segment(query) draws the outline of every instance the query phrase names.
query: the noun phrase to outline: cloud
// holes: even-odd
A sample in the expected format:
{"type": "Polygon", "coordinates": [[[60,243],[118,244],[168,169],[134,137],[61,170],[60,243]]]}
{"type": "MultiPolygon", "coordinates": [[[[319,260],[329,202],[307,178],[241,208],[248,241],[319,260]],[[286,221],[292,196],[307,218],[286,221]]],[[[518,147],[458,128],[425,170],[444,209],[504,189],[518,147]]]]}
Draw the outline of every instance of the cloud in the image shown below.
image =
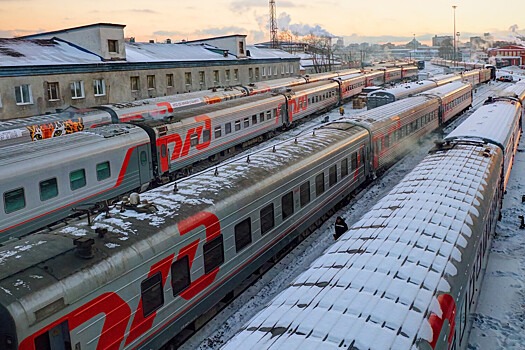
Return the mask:
{"type": "MultiPolygon", "coordinates": [[[[269,10],[269,2],[261,0],[236,0],[231,2],[229,7],[232,12],[239,13],[245,13],[251,10],[258,8],[263,8],[269,10]]],[[[285,8],[292,8],[297,6],[290,1],[286,1],[276,0],[276,9],[285,8]]]]}
{"type": "Polygon", "coordinates": [[[138,13],[155,14],[160,14],[159,12],[148,9],[132,9],[128,10],[124,10],[127,12],[138,13]]]}

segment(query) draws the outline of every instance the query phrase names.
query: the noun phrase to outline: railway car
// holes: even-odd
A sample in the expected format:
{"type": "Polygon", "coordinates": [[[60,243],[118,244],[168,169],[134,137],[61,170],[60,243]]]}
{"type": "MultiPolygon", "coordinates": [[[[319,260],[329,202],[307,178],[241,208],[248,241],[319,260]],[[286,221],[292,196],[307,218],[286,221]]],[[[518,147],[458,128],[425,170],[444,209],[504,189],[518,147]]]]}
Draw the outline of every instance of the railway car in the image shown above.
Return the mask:
{"type": "Polygon", "coordinates": [[[139,189],[153,180],[150,140],[148,134],[140,128],[131,124],[110,125],[73,134],[63,138],[44,140],[40,142],[6,147],[0,154],[0,238],[0,242],[9,237],[16,237],[41,228],[71,214],[73,208],[77,208],[117,197],[121,194],[139,189]]]}
{"type": "Polygon", "coordinates": [[[407,66],[403,66],[402,68],[402,72],[401,79],[406,82],[409,81],[416,81],[418,78],[418,66],[409,65],[407,66]]]}
{"type": "Polygon", "coordinates": [[[457,81],[461,81],[461,76],[457,74],[451,73],[447,74],[440,74],[430,78],[428,80],[436,82],[439,86],[447,84],[451,82],[457,81]]]}
{"type": "Polygon", "coordinates": [[[507,176],[521,131],[521,112],[509,112],[516,107],[522,108],[517,100],[502,100],[490,103],[494,110],[488,116],[485,110],[479,109],[446,138],[446,142],[437,145],[424,160],[387,195],[382,199],[288,287],[246,325],[223,349],[255,348],[262,349],[295,348],[422,349],[466,349],[474,311],[487,262],[489,249],[499,213],[507,176]]]}
{"type": "Polygon", "coordinates": [[[362,74],[350,74],[331,79],[339,84],[340,93],[339,93],[340,103],[347,100],[352,97],[357,95],[361,93],[366,84],[366,75],[362,74]]]}
{"type": "Polygon", "coordinates": [[[523,107],[519,101],[497,101],[496,102],[484,105],[478,108],[475,113],[453,131],[445,138],[445,142],[450,143],[456,140],[466,140],[490,143],[500,147],[504,158],[503,164],[502,177],[503,190],[506,190],[507,185],[522,131],[523,111],[523,107]]]}
{"type": "Polygon", "coordinates": [[[407,97],[412,96],[418,93],[438,86],[436,82],[428,80],[423,80],[417,82],[400,84],[394,87],[383,89],[378,90],[371,92],[367,94],[367,109],[372,109],[407,97]]]}
{"type": "Polygon", "coordinates": [[[427,96],[434,96],[440,100],[440,104],[439,121],[440,125],[446,124],[453,118],[465,110],[471,107],[473,98],[472,93],[472,85],[468,83],[458,82],[454,82],[420,93],[420,95],[427,96]]]}
{"type": "Polygon", "coordinates": [[[244,325],[240,331],[221,349],[340,349],[466,349],[472,318],[468,315],[474,311],[500,207],[502,153],[499,147],[489,144],[458,144],[453,147],[434,152],[427,157],[388,194],[355,224],[259,313],[244,325]]]}
{"type": "Polygon", "coordinates": [[[375,70],[377,71],[372,71],[368,72],[365,74],[366,78],[366,84],[365,82],[366,87],[373,86],[380,86],[384,84],[385,83],[384,76],[384,72],[379,70],[375,70]]]}
{"type": "Polygon", "coordinates": [[[388,84],[400,81],[402,80],[402,69],[401,67],[398,67],[394,68],[389,68],[383,69],[384,73],[384,84],[388,84]]]}

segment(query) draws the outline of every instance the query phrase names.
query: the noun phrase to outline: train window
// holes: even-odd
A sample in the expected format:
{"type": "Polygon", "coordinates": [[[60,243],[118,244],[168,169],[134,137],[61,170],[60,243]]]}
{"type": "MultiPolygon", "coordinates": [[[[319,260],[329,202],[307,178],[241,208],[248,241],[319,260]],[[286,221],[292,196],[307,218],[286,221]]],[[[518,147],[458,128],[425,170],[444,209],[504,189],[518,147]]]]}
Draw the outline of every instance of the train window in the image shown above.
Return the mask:
{"type": "Polygon", "coordinates": [[[230,134],[232,129],[231,127],[231,123],[226,123],[225,126],[225,134],[230,134]]]}
{"type": "Polygon", "coordinates": [[[265,116],[264,112],[263,112],[259,114],[259,120],[261,123],[264,122],[265,118],[265,116]]]}
{"type": "Polygon", "coordinates": [[[210,129],[204,129],[203,132],[202,137],[202,141],[203,143],[211,141],[210,140],[210,129]]]}
{"type": "Polygon", "coordinates": [[[39,183],[40,193],[40,200],[43,201],[56,197],[58,194],[58,189],[57,180],[56,178],[52,178],[47,180],[42,181],[39,183]]]}
{"type": "Polygon", "coordinates": [[[241,130],[241,122],[242,121],[238,120],[236,121],[235,122],[235,131],[237,131],[241,130]]]}
{"type": "Polygon", "coordinates": [[[293,192],[290,192],[286,194],[281,198],[282,212],[282,219],[284,220],[291,216],[294,212],[293,199],[293,192]]]}
{"type": "Polygon", "coordinates": [[[273,202],[262,209],[260,211],[260,223],[261,235],[263,235],[271,230],[274,226],[274,207],[273,202]]]}
{"type": "Polygon", "coordinates": [[[190,144],[191,146],[195,146],[198,145],[198,134],[192,134],[190,137],[190,144]]]}
{"type": "Polygon", "coordinates": [[[147,157],[146,151],[141,151],[140,156],[140,162],[142,166],[145,166],[146,165],[148,160],[147,157]]]}
{"type": "Polygon", "coordinates": [[[85,170],[83,169],[79,169],[70,173],[70,187],[72,191],[82,188],[82,187],[86,186],[86,181],[85,170]]]}
{"type": "Polygon", "coordinates": [[[300,202],[301,208],[308,204],[310,201],[310,183],[311,182],[307,181],[301,185],[300,188],[300,202]]]}
{"type": "Polygon", "coordinates": [[[385,135],[384,140],[384,146],[385,148],[389,148],[390,146],[390,135],[385,135]]]}
{"type": "Polygon", "coordinates": [[[224,262],[223,236],[219,235],[219,236],[208,242],[204,244],[203,248],[204,264],[204,269],[206,275],[211,272],[224,262]]]}
{"type": "Polygon", "coordinates": [[[164,304],[164,298],[162,284],[162,277],[161,272],[158,272],[152,276],[141,282],[141,298],[143,310],[143,316],[148,317],[157,310],[164,304]]]}
{"type": "Polygon", "coordinates": [[[10,191],[4,193],[4,209],[6,214],[14,212],[24,208],[26,205],[24,192],[24,188],[20,188],[10,191]]]}
{"type": "Polygon", "coordinates": [[[190,271],[189,266],[189,259],[187,255],[186,255],[174,262],[171,266],[171,273],[172,281],[171,281],[173,296],[177,296],[181,292],[188,288],[191,283],[190,271]]]}
{"type": "Polygon", "coordinates": [[[247,218],[235,226],[234,231],[235,229],[235,240],[236,252],[238,252],[248,245],[252,242],[251,229],[251,219],[247,218]]]}
{"type": "MultiPolygon", "coordinates": [[[[68,321],[64,321],[36,337],[34,341],[35,349],[40,350],[65,349],[63,350],[71,350],[71,341],[69,329],[68,321]]],[[[8,349],[13,348],[8,345],[8,349]]]]}
{"type": "Polygon", "coordinates": [[[258,120],[257,122],[257,115],[252,115],[252,125],[253,125],[257,124],[258,120]]]}
{"type": "Polygon", "coordinates": [[[348,159],[346,158],[341,161],[341,178],[342,178],[348,175],[348,159]]]}
{"type": "Polygon", "coordinates": [[[97,179],[99,181],[105,180],[111,176],[110,165],[109,161],[105,161],[107,162],[100,163],[96,165],[97,179]]]}
{"type": "Polygon", "coordinates": [[[322,174],[318,174],[315,179],[316,187],[316,196],[320,196],[325,190],[324,177],[324,173],[320,173],[322,174]]]}
{"type": "Polygon", "coordinates": [[[272,118],[272,113],[271,111],[267,111],[266,114],[266,120],[271,120],[272,118]]]}
{"type": "Polygon", "coordinates": [[[329,187],[331,187],[337,183],[337,165],[334,165],[329,168],[329,187]]]}
{"type": "Polygon", "coordinates": [[[358,165],[358,159],[357,152],[353,152],[351,155],[351,167],[352,171],[355,171],[357,169],[358,165]]]}
{"type": "Polygon", "coordinates": [[[222,133],[222,131],[221,126],[217,126],[216,128],[215,126],[215,137],[216,139],[221,137],[222,133]]]}
{"type": "Polygon", "coordinates": [[[244,128],[248,128],[250,126],[249,122],[249,118],[244,118],[244,128]]]}

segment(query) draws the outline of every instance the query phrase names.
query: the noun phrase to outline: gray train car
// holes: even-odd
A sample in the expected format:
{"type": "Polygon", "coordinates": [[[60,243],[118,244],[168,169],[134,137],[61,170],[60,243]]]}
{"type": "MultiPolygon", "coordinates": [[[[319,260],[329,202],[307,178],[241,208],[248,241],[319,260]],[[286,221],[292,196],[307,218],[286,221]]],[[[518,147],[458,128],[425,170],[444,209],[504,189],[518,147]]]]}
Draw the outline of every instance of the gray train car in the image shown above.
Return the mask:
{"type": "Polygon", "coordinates": [[[428,80],[423,80],[421,81],[401,84],[394,87],[379,90],[371,92],[367,94],[367,108],[368,110],[390,103],[415,95],[419,93],[438,86],[436,82],[428,80]]]}
{"type": "Polygon", "coordinates": [[[299,140],[290,140],[245,158],[222,165],[178,182],[176,186],[167,185],[142,194],[142,198],[155,206],[157,212],[147,213],[115,208],[108,215],[98,215],[92,224],[78,223],[52,232],[26,236],[22,247],[19,243],[7,244],[0,248],[0,332],[9,349],[34,350],[53,344],[52,349],[105,349],[158,348],[175,334],[225,296],[239,283],[300,233],[311,226],[332,207],[359,185],[368,175],[367,163],[360,160],[353,167],[353,154],[367,152],[368,132],[360,127],[345,124],[338,127],[322,128],[299,140]]]}
{"type": "Polygon", "coordinates": [[[501,148],[504,157],[502,177],[503,190],[506,190],[508,181],[514,160],[515,153],[517,152],[520,138],[522,132],[523,108],[519,102],[515,101],[496,101],[496,102],[479,107],[471,116],[448,135],[443,140],[448,143],[458,140],[467,140],[494,144],[501,148]]]}
{"type": "Polygon", "coordinates": [[[372,168],[377,171],[381,171],[385,169],[401,156],[407,153],[418,139],[431,131],[436,130],[439,126],[439,119],[438,117],[440,105],[438,100],[422,96],[397,101],[393,103],[376,108],[360,114],[352,118],[351,122],[364,127],[371,131],[372,142],[371,140],[373,157],[369,160],[373,163],[372,168]]]}
{"type": "Polygon", "coordinates": [[[502,194],[501,187],[502,151],[496,146],[488,144],[458,144],[454,147],[435,151],[428,156],[387,195],[381,200],[286,288],[244,326],[222,349],[378,349],[466,349],[474,311],[487,262],[489,249],[496,226],[502,194]]]}
{"type": "Polygon", "coordinates": [[[440,100],[440,111],[439,115],[440,121],[439,120],[440,125],[447,124],[450,120],[458,115],[472,106],[473,97],[472,94],[472,84],[457,81],[459,82],[452,82],[424,92],[423,92],[418,95],[423,96],[434,97],[440,100]]]}
{"type": "Polygon", "coordinates": [[[5,147],[0,155],[0,242],[41,228],[73,213],[71,208],[81,208],[85,205],[113,198],[123,193],[141,188],[153,179],[153,170],[151,166],[151,150],[147,133],[135,125],[111,125],[76,133],[55,139],[44,140],[40,142],[5,147]]]}

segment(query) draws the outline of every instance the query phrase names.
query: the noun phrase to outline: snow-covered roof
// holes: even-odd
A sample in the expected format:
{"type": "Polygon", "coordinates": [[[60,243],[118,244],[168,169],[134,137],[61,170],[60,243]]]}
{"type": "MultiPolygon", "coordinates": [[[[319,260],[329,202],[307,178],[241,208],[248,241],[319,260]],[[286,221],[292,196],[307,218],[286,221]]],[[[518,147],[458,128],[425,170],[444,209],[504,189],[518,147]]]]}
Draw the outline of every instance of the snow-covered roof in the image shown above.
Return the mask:
{"type": "Polygon", "coordinates": [[[296,59],[299,57],[296,55],[294,55],[282,50],[275,49],[259,48],[252,45],[248,45],[246,49],[250,51],[250,58],[255,59],[296,59]]]}
{"type": "Polygon", "coordinates": [[[102,61],[101,57],[83,50],[59,39],[30,39],[8,38],[0,38],[0,67],[21,66],[40,66],[53,65],[76,64],[88,64],[99,63],[102,61]]]}
{"type": "Polygon", "coordinates": [[[172,44],[150,43],[126,43],[126,60],[133,63],[142,62],[184,61],[227,60],[229,61],[238,59],[234,55],[229,54],[225,57],[222,52],[211,50],[221,50],[215,47],[205,44],[192,44],[180,43],[172,44]]]}

